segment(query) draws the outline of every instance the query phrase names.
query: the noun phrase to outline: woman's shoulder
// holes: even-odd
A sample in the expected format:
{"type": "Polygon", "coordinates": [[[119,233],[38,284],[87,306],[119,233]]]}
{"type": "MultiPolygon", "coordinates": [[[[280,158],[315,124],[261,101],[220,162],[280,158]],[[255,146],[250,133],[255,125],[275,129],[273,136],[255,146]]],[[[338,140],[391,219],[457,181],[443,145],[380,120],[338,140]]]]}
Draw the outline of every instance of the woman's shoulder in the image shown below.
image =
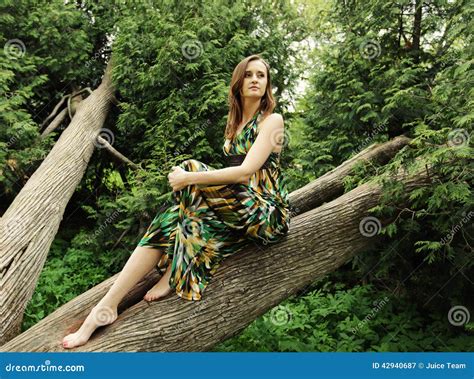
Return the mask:
{"type": "Polygon", "coordinates": [[[283,121],[283,117],[281,114],[277,113],[272,113],[267,115],[263,114],[262,114],[260,119],[259,122],[272,120],[279,121],[283,121]]]}
{"type": "Polygon", "coordinates": [[[278,113],[272,113],[268,115],[262,115],[260,119],[257,124],[258,124],[258,128],[257,126],[258,131],[260,131],[263,123],[267,124],[268,123],[274,123],[282,125],[284,121],[282,115],[278,113]]]}

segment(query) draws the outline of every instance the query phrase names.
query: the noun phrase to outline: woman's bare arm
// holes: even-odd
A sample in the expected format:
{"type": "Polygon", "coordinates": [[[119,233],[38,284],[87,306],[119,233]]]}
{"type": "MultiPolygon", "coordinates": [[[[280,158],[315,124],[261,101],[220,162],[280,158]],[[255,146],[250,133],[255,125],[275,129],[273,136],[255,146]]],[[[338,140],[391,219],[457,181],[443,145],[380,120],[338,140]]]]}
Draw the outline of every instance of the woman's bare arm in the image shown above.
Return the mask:
{"type": "Polygon", "coordinates": [[[244,172],[241,166],[234,166],[221,169],[208,171],[194,172],[186,172],[187,179],[188,185],[195,184],[233,184],[243,182],[249,179],[245,177],[244,172]]]}
{"type": "Polygon", "coordinates": [[[272,151],[278,146],[279,141],[283,135],[284,130],[283,119],[280,114],[272,114],[262,121],[259,132],[255,141],[251,147],[244,160],[240,166],[234,166],[216,170],[196,172],[186,172],[188,184],[225,184],[246,183],[253,174],[262,167],[272,151]]]}

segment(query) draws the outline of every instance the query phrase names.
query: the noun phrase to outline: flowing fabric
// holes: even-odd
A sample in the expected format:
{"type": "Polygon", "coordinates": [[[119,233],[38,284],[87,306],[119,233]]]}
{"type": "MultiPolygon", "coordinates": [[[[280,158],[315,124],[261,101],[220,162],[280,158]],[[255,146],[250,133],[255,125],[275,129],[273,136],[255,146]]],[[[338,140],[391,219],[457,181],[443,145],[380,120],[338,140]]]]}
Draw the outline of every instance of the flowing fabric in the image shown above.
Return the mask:
{"type": "MultiPolygon", "coordinates": [[[[202,185],[189,185],[178,191],[173,191],[173,203],[164,209],[160,209],[137,246],[157,248],[163,252],[156,268],[163,274],[171,263],[171,275],[169,284],[181,298],[189,300],[200,300],[205,289],[223,259],[240,251],[251,243],[266,245],[276,243],[289,231],[290,211],[287,184],[280,171],[280,153],[271,152],[270,157],[270,167],[257,170],[250,178],[248,184],[202,185]]],[[[231,140],[225,140],[223,147],[223,155],[247,154],[258,133],[257,125],[261,114],[257,113],[244,127],[241,133],[231,140]]],[[[195,159],[189,159],[178,165],[185,170],[193,172],[216,170],[212,167],[195,159]]]]}

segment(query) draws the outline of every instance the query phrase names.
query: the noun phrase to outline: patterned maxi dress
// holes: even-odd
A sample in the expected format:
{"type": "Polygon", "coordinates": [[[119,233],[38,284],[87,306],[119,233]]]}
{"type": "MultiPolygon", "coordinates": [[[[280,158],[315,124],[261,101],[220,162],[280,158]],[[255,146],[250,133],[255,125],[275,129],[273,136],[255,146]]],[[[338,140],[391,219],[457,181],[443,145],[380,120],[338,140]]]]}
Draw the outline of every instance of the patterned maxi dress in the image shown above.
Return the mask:
{"type": "MultiPolygon", "coordinates": [[[[247,184],[203,185],[189,185],[173,193],[173,203],[158,212],[137,246],[153,247],[164,251],[156,267],[163,275],[170,263],[172,269],[169,284],[181,298],[189,300],[200,300],[203,292],[223,259],[241,250],[250,243],[262,244],[266,245],[278,242],[289,230],[290,218],[290,208],[286,181],[280,170],[280,153],[272,152],[269,157],[270,168],[261,168],[251,176],[247,184]]],[[[257,127],[260,116],[258,112],[233,140],[226,139],[223,148],[224,155],[246,154],[255,140],[258,132],[257,127]]],[[[215,169],[195,159],[188,159],[178,166],[192,172],[213,170],[215,169]]]]}

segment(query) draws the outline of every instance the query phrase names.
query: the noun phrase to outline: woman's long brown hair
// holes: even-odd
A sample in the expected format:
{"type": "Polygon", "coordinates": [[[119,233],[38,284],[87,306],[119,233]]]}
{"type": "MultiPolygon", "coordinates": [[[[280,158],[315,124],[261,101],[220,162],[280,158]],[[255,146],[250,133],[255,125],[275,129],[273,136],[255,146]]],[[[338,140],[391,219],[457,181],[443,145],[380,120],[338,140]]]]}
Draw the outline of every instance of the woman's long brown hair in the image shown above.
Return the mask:
{"type": "Polygon", "coordinates": [[[267,86],[264,94],[261,99],[260,107],[257,111],[263,112],[263,118],[265,118],[272,113],[276,105],[276,102],[272,94],[272,90],[269,64],[262,58],[258,54],[254,54],[245,58],[237,64],[233,72],[228,96],[229,110],[226,128],[225,131],[225,138],[232,139],[236,134],[239,125],[242,121],[243,117],[243,103],[241,93],[246,69],[249,62],[255,60],[260,60],[267,67],[267,86]]]}

